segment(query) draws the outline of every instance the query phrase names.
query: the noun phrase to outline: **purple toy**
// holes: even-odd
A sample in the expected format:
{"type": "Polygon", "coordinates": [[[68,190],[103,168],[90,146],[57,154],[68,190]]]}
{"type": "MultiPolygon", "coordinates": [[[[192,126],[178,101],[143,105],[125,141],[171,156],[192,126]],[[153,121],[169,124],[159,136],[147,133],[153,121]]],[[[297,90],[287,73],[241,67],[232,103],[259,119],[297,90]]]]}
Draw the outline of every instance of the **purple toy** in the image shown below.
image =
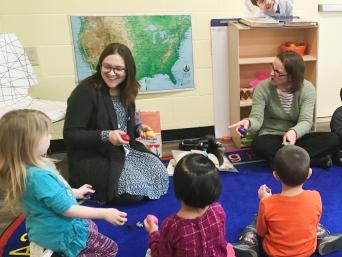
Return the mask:
{"type": "Polygon", "coordinates": [[[247,129],[243,128],[245,127],[242,127],[238,128],[238,130],[241,135],[241,137],[245,137],[247,133],[247,129]]]}
{"type": "Polygon", "coordinates": [[[93,193],[89,192],[85,194],[85,198],[88,199],[90,199],[93,195],[93,193]]]}

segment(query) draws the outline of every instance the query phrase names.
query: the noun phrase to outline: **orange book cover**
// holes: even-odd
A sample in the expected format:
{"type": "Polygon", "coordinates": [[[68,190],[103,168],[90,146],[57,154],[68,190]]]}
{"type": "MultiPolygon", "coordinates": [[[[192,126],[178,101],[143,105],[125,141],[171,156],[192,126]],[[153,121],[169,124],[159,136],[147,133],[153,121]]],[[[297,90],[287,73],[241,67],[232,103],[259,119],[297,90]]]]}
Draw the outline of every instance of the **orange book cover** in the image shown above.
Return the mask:
{"type": "Polygon", "coordinates": [[[140,119],[142,122],[143,123],[151,127],[154,132],[156,133],[160,133],[161,131],[160,116],[160,112],[158,111],[142,111],[144,112],[140,112],[140,119]]]}
{"type": "Polygon", "coordinates": [[[140,118],[141,122],[151,127],[151,128],[154,132],[154,136],[150,138],[140,138],[139,141],[143,143],[148,149],[160,157],[162,157],[162,148],[161,131],[160,112],[158,111],[143,111],[136,114],[140,116],[140,118]]]}

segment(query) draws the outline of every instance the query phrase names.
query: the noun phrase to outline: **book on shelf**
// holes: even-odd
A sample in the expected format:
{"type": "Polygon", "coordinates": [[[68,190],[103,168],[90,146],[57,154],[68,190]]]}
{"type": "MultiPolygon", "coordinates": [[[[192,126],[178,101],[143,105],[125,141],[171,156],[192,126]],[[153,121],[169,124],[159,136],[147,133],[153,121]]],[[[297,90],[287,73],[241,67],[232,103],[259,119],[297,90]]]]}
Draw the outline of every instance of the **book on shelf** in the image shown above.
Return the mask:
{"type": "Polygon", "coordinates": [[[253,17],[251,18],[242,18],[238,21],[241,23],[248,26],[253,27],[273,27],[282,26],[285,24],[276,19],[268,17],[253,17]]]}
{"type": "Polygon", "coordinates": [[[292,19],[294,20],[290,20],[284,21],[284,26],[317,26],[318,24],[318,22],[316,21],[300,19],[292,19]]]}

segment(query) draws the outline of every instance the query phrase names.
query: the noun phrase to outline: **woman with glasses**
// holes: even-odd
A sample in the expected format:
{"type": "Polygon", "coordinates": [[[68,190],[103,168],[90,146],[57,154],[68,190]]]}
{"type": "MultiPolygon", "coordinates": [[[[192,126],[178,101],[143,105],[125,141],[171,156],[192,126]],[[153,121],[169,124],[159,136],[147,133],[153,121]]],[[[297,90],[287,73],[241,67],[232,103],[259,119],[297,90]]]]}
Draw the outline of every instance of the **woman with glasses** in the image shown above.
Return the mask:
{"type": "Polygon", "coordinates": [[[230,126],[230,128],[236,128],[237,133],[239,133],[238,129],[242,127],[257,135],[252,144],[252,149],[255,154],[267,160],[272,164],[273,159],[278,149],[287,144],[297,145],[305,149],[309,154],[311,158],[311,166],[328,168],[332,166],[331,154],[338,150],[339,142],[338,136],[334,133],[326,132],[311,132],[313,125],[313,117],[316,98],[314,86],[308,81],[304,79],[304,62],[301,56],[295,52],[289,51],[278,54],[271,66],[271,77],[263,81],[255,90],[253,96],[253,104],[249,117],[238,122],[230,126]]]}
{"type": "Polygon", "coordinates": [[[146,197],[157,200],[161,195],[166,194],[168,187],[168,175],[165,167],[158,157],[153,154],[141,143],[136,141],[136,137],[143,136],[147,130],[151,130],[149,126],[141,123],[135,116],[135,100],[140,85],[136,79],[136,66],[131,52],[127,46],[119,43],[112,43],[105,48],[99,58],[96,73],[82,81],[74,90],[69,97],[64,127],[64,138],[67,150],[71,186],[77,186],[90,183],[95,191],[92,199],[102,202],[126,203],[139,201],[146,197]],[[124,135],[128,134],[129,138],[124,135]]]}

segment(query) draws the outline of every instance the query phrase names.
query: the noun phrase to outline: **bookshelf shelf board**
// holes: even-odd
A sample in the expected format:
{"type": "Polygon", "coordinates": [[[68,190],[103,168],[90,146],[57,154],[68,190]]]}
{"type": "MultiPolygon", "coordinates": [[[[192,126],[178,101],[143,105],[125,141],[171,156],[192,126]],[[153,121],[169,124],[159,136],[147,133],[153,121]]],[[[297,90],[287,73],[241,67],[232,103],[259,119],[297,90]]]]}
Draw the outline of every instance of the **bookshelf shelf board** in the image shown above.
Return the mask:
{"type": "Polygon", "coordinates": [[[252,106],[252,99],[247,99],[249,100],[240,100],[240,107],[247,107],[252,106]]]}
{"type": "MultiPolygon", "coordinates": [[[[241,65],[258,64],[265,64],[272,63],[274,60],[275,56],[270,56],[272,57],[260,57],[244,58],[240,58],[239,60],[239,64],[241,65]]],[[[304,55],[303,57],[304,61],[316,61],[317,59],[316,57],[309,55],[304,55]]]]}

